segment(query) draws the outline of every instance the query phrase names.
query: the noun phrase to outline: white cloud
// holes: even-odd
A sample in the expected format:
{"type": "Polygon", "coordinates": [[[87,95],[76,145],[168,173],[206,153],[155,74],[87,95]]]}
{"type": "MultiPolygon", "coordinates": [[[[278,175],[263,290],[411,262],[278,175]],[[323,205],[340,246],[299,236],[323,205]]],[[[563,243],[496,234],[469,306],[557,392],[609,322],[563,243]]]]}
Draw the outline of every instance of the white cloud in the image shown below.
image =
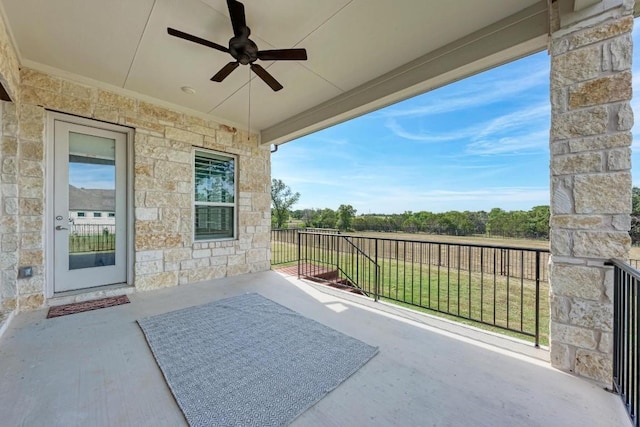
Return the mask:
{"type": "Polygon", "coordinates": [[[481,139],[487,136],[503,132],[521,129],[530,127],[532,123],[545,119],[549,120],[550,114],[550,105],[548,103],[530,106],[528,108],[516,110],[508,114],[496,118],[479,126],[481,129],[475,139],[481,139]]]}
{"type": "Polygon", "coordinates": [[[467,139],[469,141],[465,153],[476,155],[518,154],[525,150],[529,152],[533,150],[544,150],[548,145],[550,108],[549,104],[537,104],[518,110],[472,126],[447,132],[431,133],[415,133],[405,130],[395,118],[388,118],[385,125],[395,136],[412,141],[431,143],[437,143],[467,139]]]}
{"type": "Polygon", "coordinates": [[[516,135],[498,138],[488,138],[476,140],[466,146],[466,153],[472,155],[482,155],[486,156],[490,155],[513,154],[527,154],[533,151],[540,151],[544,150],[548,147],[549,135],[549,130],[544,130],[533,133],[524,133],[516,135]]]}
{"type": "Polygon", "coordinates": [[[472,128],[463,129],[454,132],[437,134],[433,133],[428,134],[424,133],[415,133],[408,131],[401,126],[395,118],[389,118],[385,123],[385,127],[391,131],[396,136],[405,139],[414,141],[429,142],[433,143],[457,140],[470,137],[476,133],[472,128]]]}

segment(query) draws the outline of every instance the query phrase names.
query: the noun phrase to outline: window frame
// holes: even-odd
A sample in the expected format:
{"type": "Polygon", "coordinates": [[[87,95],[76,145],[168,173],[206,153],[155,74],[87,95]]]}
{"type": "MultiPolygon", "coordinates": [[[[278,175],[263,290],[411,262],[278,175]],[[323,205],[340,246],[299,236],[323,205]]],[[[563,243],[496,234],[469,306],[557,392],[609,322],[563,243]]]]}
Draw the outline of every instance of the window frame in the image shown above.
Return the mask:
{"type": "Polygon", "coordinates": [[[192,228],[192,243],[198,243],[209,242],[230,241],[238,239],[238,220],[239,212],[238,205],[239,201],[238,184],[239,169],[238,164],[238,156],[233,154],[199,147],[194,147],[192,151],[191,162],[192,160],[192,168],[191,172],[193,181],[191,191],[191,196],[192,216],[191,220],[192,228]],[[234,203],[212,202],[199,202],[195,200],[196,172],[196,157],[199,153],[203,153],[222,157],[233,161],[234,165],[233,183],[234,193],[234,203]],[[198,239],[196,235],[196,211],[197,206],[208,206],[229,207],[233,209],[232,219],[233,217],[232,237],[227,237],[198,239]]]}

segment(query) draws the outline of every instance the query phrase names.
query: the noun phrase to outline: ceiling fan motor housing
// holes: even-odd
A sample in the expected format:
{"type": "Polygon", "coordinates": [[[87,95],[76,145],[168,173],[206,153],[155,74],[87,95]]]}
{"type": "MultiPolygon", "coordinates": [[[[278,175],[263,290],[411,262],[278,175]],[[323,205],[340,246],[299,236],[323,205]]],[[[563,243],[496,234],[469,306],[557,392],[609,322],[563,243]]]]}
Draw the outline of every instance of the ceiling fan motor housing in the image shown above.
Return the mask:
{"type": "Polygon", "coordinates": [[[250,31],[248,27],[244,27],[241,34],[230,39],[229,44],[229,51],[233,58],[243,65],[247,65],[254,62],[258,59],[258,47],[253,41],[248,38],[250,31]]]}

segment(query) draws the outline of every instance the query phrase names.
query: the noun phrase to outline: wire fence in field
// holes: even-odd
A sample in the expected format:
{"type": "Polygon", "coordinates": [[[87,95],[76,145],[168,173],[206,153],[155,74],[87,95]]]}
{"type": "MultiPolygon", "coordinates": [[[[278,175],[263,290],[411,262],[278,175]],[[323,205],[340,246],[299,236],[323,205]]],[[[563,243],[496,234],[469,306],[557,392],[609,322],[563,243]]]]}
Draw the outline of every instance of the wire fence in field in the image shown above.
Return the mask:
{"type": "Polygon", "coordinates": [[[549,251],[527,248],[494,246],[490,245],[463,244],[361,237],[350,237],[354,244],[370,254],[377,250],[380,257],[413,263],[413,262],[457,269],[470,272],[492,274],[511,277],[519,279],[548,281],[548,271],[549,251]]]}

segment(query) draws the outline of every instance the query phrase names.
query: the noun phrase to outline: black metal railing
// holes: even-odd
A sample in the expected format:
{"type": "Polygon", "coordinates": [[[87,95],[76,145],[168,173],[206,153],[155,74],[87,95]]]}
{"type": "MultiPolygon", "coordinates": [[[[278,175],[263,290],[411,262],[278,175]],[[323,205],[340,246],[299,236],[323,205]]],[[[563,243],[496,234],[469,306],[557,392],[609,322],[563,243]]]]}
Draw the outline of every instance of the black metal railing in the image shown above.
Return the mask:
{"type": "Polygon", "coordinates": [[[299,229],[271,229],[271,265],[278,265],[290,263],[296,263],[298,259],[298,233],[299,229]]]}
{"type": "Polygon", "coordinates": [[[373,298],[429,310],[487,325],[533,338],[536,345],[547,342],[546,328],[541,334],[540,325],[548,323],[548,250],[480,245],[446,243],[338,235],[298,231],[297,258],[305,270],[300,272],[302,276],[331,280],[347,279],[373,298]]]}
{"type": "Polygon", "coordinates": [[[339,229],[327,228],[307,227],[308,228],[300,229],[300,231],[312,232],[312,233],[333,234],[341,234],[341,232],[339,229]]]}
{"type": "Polygon", "coordinates": [[[271,229],[271,251],[272,249],[271,262],[272,265],[279,265],[291,263],[297,263],[298,257],[298,252],[297,248],[298,242],[298,232],[309,232],[323,234],[340,234],[340,230],[336,229],[322,228],[293,228],[289,229],[271,229]]]}
{"type": "Polygon", "coordinates": [[[342,236],[342,240],[337,240],[344,243],[342,248],[338,247],[340,253],[346,254],[341,265],[339,262],[340,271],[344,273],[346,278],[352,282],[357,288],[365,290],[367,296],[372,296],[376,301],[378,300],[380,276],[380,265],[353,242],[352,238],[348,236],[342,236]]]}
{"type": "Polygon", "coordinates": [[[370,296],[377,300],[377,288],[380,269],[372,257],[363,251],[352,242],[351,237],[338,234],[313,233],[299,230],[298,276],[314,279],[319,279],[341,285],[346,288],[353,287],[365,295],[370,296]]]}
{"type": "Polygon", "coordinates": [[[640,420],[638,412],[640,408],[640,352],[638,336],[640,332],[640,271],[618,260],[614,260],[610,262],[614,267],[614,315],[613,330],[614,338],[613,361],[613,388],[620,396],[634,426],[640,427],[640,420]]]}
{"type": "Polygon", "coordinates": [[[115,225],[111,224],[106,225],[94,224],[69,224],[69,253],[100,252],[115,251],[115,225]]]}

